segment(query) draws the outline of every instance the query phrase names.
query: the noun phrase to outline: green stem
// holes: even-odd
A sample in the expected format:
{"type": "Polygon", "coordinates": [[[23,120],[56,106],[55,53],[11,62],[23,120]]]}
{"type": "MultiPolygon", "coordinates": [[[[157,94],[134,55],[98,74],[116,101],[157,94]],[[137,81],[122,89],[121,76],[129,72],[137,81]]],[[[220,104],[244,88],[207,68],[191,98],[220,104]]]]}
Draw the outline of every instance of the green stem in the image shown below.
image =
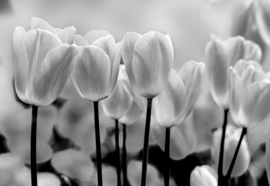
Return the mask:
{"type": "Polygon", "coordinates": [[[143,156],[142,169],[142,173],[141,186],[146,186],[147,168],[148,161],[148,157],[149,135],[150,131],[151,117],[152,99],[147,99],[147,110],[146,114],[145,131],[144,139],[143,156]]]}
{"type": "Polygon", "coordinates": [[[247,128],[243,127],[241,135],[235,151],[234,155],[229,168],[227,173],[225,177],[226,180],[229,180],[233,169],[235,164],[238,153],[242,142],[243,138],[246,134],[247,132],[247,128]]]}
{"type": "Polygon", "coordinates": [[[34,105],[32,105],[32,115],[31,132],[31,151],[30,149],[31,157],[31,180],[32,186],[38,186],[37,179],[37,172],[36,155],[36,139],[37,125],[38,107],[34,105]]]}
{"type": "Polygon", "coordinates": [[[230,109],[224,109],[224,118],[222,128],[222,133],[220,145],[219,161],[218,164],[218,182],[219,184],[217,185],[221,185],[223,181],[222,177],[223,178],[224,177],[223,174],[223,162],[224,148],[225,138],[227,123],[227,118],[229,110],[230,109]]]}
{"type": "Polygon", "coordinates": [[[116,118],[115,123],[115,138],[116,154],[116,162],[117,166],[116,164],[117,170],[117,185],[120,186],[121,186],[121,175],[120,160],[120,155],[119,140],[119,134],[118,121],[116,118]]]}
{"type": "Polygon", "coordinates": [[[167,129],[166,127],[165,142],[165,165],[164,180],[164,184],[165,186],[169,186],[170,169],[170,132],[171,128],[169,126],[167,129]]]}
{"type": "Polygon", "coordinates": [[[96,150],[97,166],[97,172],[98,182],[98,186],[103,186],[102,179],[102,169],[101,154],[101,150],[100,137],[99,120],[99,115],[98,104],[99,102],[97,101],[95,101],[93,102],[94,106],[94,112],[95,124],[95,128],[96,144],[96,150]]]}
{"type": "Polygon", "coordinates": [[[122,156],[122,160],[123,176],[123,180],[124,184],[122,185],[127,186],[128,186],[127,168],[127,157],[126,142],[126,126],[125,124],[121,125],[123,126],[123,141],[122,156]]]}

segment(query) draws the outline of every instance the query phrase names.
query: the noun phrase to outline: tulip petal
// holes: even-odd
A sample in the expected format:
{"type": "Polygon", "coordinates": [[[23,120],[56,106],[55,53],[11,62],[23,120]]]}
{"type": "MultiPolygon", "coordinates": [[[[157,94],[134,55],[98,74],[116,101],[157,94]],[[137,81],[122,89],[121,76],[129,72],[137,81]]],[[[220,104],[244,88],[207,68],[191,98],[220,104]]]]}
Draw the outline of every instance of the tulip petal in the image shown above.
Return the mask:
{"type": "Polygon", "coordinates": [[[216,40],[212,40],[214,41],[209,42],[206,47],[206,56],[208,63],[208,65],[209,69],[208,69],[210,88],[211,93],[214,100],[218,105],[224,107],[228,107],[228,88],[227,71],[229,67],[229,64],[226,52],[225,51],[221,42],[222,41],[216,40]]]}
{"type": "Polygon", "coordinates": [[[262,70],[255,68],[251,65],[250,66],[246,68],[246,69],[243,73],[241,79],[242,77],[242,81],[244,88],[253,83],[257,81],[259,81],[265,78],[265,74],[262,70]]]}
{"type": "Polygon", "coordinates": [[[230,67],[229,72],[229,81],[230,99],[230,112],[233,119],[237,124],[241,124],[244,122],[240,121],[238,120],[240,120],[239,116],[238,116],[241,111],[241,107],[243,91],[244,91],[243,85],[240,77],[234,68],[230,67]]]}
{"type": "Polygon", "coordinates": [[[132,68],[133,53],[135,44],[141,36],[141,35],[136,33],[130,32],[128,32],[124,37],[122,43],[122,56],[124,63],[126,67],[126,71],[129,79],[130,84],[134,91],[137,93],[137,90],[135,81],[132,68]]]}
{"type": "Polygon", "coordinates": [[[103,109],[106,115],[111,118],[117,120],[119,119],[127,113],[132,103],[132,99],[131,95],[128,94],[124,88],[121,81],[118,81],[113,91],[107,98],[102,101],[103,107],[103,109]]]}
{"type": "MultiPolygon", "coordinates": [[[[21,27],[16,27],[13,36],[13,45],[14,51],[15,67],[15,71],[14,76],[15,74],[15,83],[16,91],[20,99],[24,101],[24,102],[28,102],[27,101],[25,97],[27,83],[28,77],[28,69],[29,61],[26,48],[24,42],[26,35],[26,34],[25,30],[21,27]]],[[[32,34],[36,36],[36,32],[32,31],[30,31],[32,34]]],[[[33,46],[34,46],[34,42],[31,42],[33,46]]]]}
{"type": "Polygon", "coordinates": [[[246,123],[247,127],[251,127],[264,120],[267,115],[269,114],[270,108],[270,98],[269,100],[270,94],[270,84],[269,80],[264,79],[266,80],[259,81],[252,84],[247,87],[245,91],[243,102],[243,111],[244,115],[248,117],[248,123],[246,123]]]}
{"type": "Polygon", "coordinates": [[[76,28],[74,27],[68,27],[64,29],[59,31],[60,32],[56,32],[58,33],[56,34],[63,43],[66,43],[70,45],[73,44],[75,35],[76,33],[76,28]]]}
{"type": "Polygon", "coordinates": [[[248,60],[253,60],[259,62],[261,62],[262,55],[262,51],[259,45],[256,43],[252,41],[248,40],[246,40],[245,43],[245,59],[248,60]]]}
{"type": "Polygon", "coordinates": [[[168,37],[158,32],[148,32],[141,37],[136,43],[134,47],[133,57],[132,64],[132,68],[135,81],[136,81],[138,93],[143,97],[148,98],[153,98],[159,94],[165,87],[167,83],[170,71],[172,67],[173,61],[173,49],[171,41],[168,37]]]}
{"type": "Polygon", "coordinates": [[[256,21],[258,28],[260,34],[264,41],[269,45],[270,45],[270,14],[269,12],[270,4],[268,0],[257,0],[259,1],[255,1],[256,8],[255,15],[256,21]]]}
{"type": "Polygon", "coordinates": [[[111,35],[108,31],[102,30],[92,30],[88,32],[84,37],[84,38],[87,42],[90,46],[91,45],[98,39],[102,37],[107,37],[105,36],[111,35]]]}
{"type": "Polygon", "coordinates": [[[79,46],[87,46],[88,44],[85,39],[81,36],[77,34],[78,35],[75,35],[74,39],[74,43],[79,46]]]}
{"type": "Polygon", "coordinates": [[[178,124],[177,119],[177,118],[182,117],[183,117],[185,110],[186,92],[185,87],[182,81],[174,70],[171,70],[167,84],[163,91],[153,100],[153,107],[152,105],[153,110],[152,114],[153,116],[159,124],[165,127],[171,127],[177,124],[178,124]]]}
{"type": "Polygon", "coordinates": [[[198,63],[194,61],[191,61],[184,64],[178,73],[178,75],[183,82],[185,86],[186,94],[186,99],[185,97],[186,102],[185,107],[185,113],[183,118],[181,119],[185,119],[188,116],[192,109],[196,101],[200,91],[201,83],[204,70],[205,66],[203,63],[198,63]]]}
{"type": "Polygon", "coordinates": [[[142,111],[136,102],[133,100],[131,105],[128,111],[124,116],[119,119],[119,123],[127,125],[131,125],[132,124],[141,116],[143,112],[142,111]]]}
{"type": "Polygon", "coordinates": [[[34,17],[31,20],[31,29],[39,29],[37,28],[44,30],[46,30],[54,34],[56,34],[56,32],[54,28],[55,27],[53,27],[46,21],[40,18],[34,17]]]}
{"type": "Polygon", "coordinates": [[[46,106],[50,104],[58,97],[64,86],[72,71],[76,61],[77,57],[78,49],[75,45],[71,46],[66,44],[58,46],[49,52],[41,66],[40,72],[35,75],[33,89],[37,106],[46,106]]]}
{"type": "Polygon", "coordinates": [[[110,76],[110,61],[108,55],[101,49],[97,47],[92,46],[89,46],[82,48],[79,54],[78,60],[71,75],[71,79],[78,92],[82,98],[87,99],[93,101],[98,101],[108,96],[108,91],[110,76]]]}
{"type": "Polygon", "coordinates": [[[257,62],[252,60],[247,61],[245,60],[240,60],[235,64],[234,68],[238,73],[240,77],[241,77],[243,73],[247,68],[247,67],[251,65],[255,68],[257,68],[261,70],[262,70],[262,69],[261,65],[257,62]]]}
{"type": "Polygon", "coordinates": [[[245,59],[245,46],[244,41],[245,41],[243,37],[242,36],[239,36],[235,37],[231,37],[223,42],[222,45],[223,43],[224,48],[227,53],[229,64],[230,66],[234,66],[238,60],[243,59],[245,59]]]}

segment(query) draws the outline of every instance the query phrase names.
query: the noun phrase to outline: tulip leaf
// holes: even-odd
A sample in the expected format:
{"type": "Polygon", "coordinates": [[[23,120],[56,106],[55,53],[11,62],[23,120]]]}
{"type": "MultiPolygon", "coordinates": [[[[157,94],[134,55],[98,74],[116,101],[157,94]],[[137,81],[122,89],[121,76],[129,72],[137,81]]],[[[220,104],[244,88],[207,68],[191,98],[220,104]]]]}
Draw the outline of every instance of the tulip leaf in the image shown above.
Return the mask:
{"type": "Polygon", "coordinates": [[[65,98],[58,97],[52,104],[52,106],[54,106],[58,111],[62,109],[65,104],[66,104],[68,100],[65,98]]]}
{"type": "Polygon", "coordinates": [[[32,106],[22,101],[18,96],[16,92],[15,85],[15,81],[13,76],[12,81],[12,86],[14,94],[14,95],[16,102],[18,102],[23,108],[28,109],[32,106]]]}
{"type": "Polygon", "coordinates": [[[74,149],[78,149],[79,151],[80,147],[71,140],[67,138],[66,138],[60,134],[56,127],[53,127],[52,132],[52,134],[51,138],[48,143],[51,147],[52,148],[54,153],[56,152],[65,150],[70,148],[74,149]]]}

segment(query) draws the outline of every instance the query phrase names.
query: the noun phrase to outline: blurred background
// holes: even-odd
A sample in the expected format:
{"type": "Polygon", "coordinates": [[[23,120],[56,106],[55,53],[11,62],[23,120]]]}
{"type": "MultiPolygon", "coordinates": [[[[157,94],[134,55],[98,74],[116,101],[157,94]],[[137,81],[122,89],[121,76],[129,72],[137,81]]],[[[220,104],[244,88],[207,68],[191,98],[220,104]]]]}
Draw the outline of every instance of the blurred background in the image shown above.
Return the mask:
{"type": "MultiPolygon", "coordinates": [[[[192,60],[206,63],[204,54],[205,46],[212,34],[225,39],[231,36],[242,35],[257,42],[263,48],[264,56],[263,65],[266,71],[270,67],[267,63],[269,47],[264,43],[258,33],[247,8],[252,1],[248,0],[151,0],[144,1],[140,0],[27,0],[0,0],[0,127],[0,131],[7,139],[8,148],[15,152],[23,154],[27,152],[30,129],[30,110],[22,107],[15,99],[12,86],[13,66],[12,34],[16,26],[23,26],[27,31],[30,27],[30,21],[32,17],[38,17],[48,21],[53,27],[64,28],[71,25],[77,28],[77,34],[84,36],[88,31],[102,29],[110,32],[117,42],[121,40],[126,32],[136,32],[143,34],[152,30],[156,30],[171,36],[174,49],[174,69],[179,70],[184,62],[192,60]],[[26,145],[22,145],[24,141],[26,145]]],[[[91,154],[94,142],[85,146],[89,139],[94,139],[90,134],[85,137],[81,137],[83,130],[93,134],[93,127],[85,129],[87,122],[93,119],[91,115],[92,105],[79,99],[69,81],[60,96],[69,100],[66,107],[60,112],[56,109],[51,107],[41,108],[38,125],[40,144],[40,162],[44,162],[52,158],[53,150],[49,149],[47,142],[51,139],[52,129],[57,125],[58,130],[63,136],[67,136],[77,143],[72,146],[78,145],[91,154]],[[79,129],[68,123],[83,123],[79,129]]],[[[187,140],[179,143],[192,149],[185,152],[182,158],[193,152],[208,150],[212,142],[212,130],[222,125],[222,110],[215,105],[210,98],[205,74],[204,82],[201,92],[191,119],[193,123],[192,130],[195,140],[187,140]]],[[[127,142],[131,147],[130,152],[138,152],[142,146],[137,147],[135,143],[142,143],[142,141],[133,141],[134,135],[127,142]]],[[[113,121],[103,118],[105,125],[103,135],[105,142],[108,126],[113,126],[113,121]]],[[[143,134],[143,128],[130,127],[130,137],[135,132],[143,134]]],[[[200,161],[195,161],[188,169],[194,168],[200,161]]],[[[155,157],[150,156],[150,161],[159,162],[155,157]]],[[[258,146],[259,142],[254,145],[253,152],[258,146]]],[[[193,157],[188,157],[189,164],[193,157]]],[[[268,134],[269,130],[267,128],[264,133],[268,134]]],[[[186,166],[185,163],[178,166],[186,166]]]]}

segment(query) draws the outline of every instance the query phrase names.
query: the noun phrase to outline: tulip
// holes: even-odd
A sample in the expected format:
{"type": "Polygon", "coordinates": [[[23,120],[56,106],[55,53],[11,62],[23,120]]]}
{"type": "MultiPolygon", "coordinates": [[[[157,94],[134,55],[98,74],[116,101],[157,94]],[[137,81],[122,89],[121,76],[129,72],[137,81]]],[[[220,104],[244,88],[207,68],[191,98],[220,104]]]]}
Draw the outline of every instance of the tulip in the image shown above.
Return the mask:
{"type": "Polygon", "coordinates": [[[75,88],[80,96],[84,99],[88,100],[93,101],[94,107],[95,128],[97,161],[97,168],[98,182],[100,186],[103,186],[102,179],[101,150],[100,138],[98,105],[99,101],[109,96],[113,91],[116,85],[121,57],[121,43],[115,43],[113,36],[109,34],[105,31],[92,31],[85,34],[84,38],[78,35],[75,36],[75,43],[80,46],[81,46],[79,52],[78,56],[78,60],[71,75],[71,80],[75,88]]]}
{"type": "Polygon", "coordinates": [[[227,72],[230,66],[234,66],[237,61],[241,59],[248,60],[260,61],[262,54],[261,50],[258,45],[250,41],[246,40],[240,36],[232,37],[222,41],[216,38],[212,38],[208,43],[206,47],[206,56],[208,63],[208,73],[210,85],[210,91],[213,98],[216,104],[224,109],[228,109],[229,105],[229,90],[228,81],[229,81],[227,72]]]}
{"type": "Polygon", "coordinates": [[[129,81],[132,88],[135,93],[147,99],[147,109],[146,116],[145,133],[143,155],[142,173],[142,177],[141,186],[145,186],[146,182],[146,177],[148,157],[148,148],[151,117],[152,99],[161,93],[165,87],[167,83],[170,71],[172,67],[173,61],[173,50],[172,43],[170,37],[157,32],[152,31],[142,35],[135,33],[128,33],[124,36],[122,50],[122,55],[129,81]]]}
{"type": "Polygon", "coordinates": [[[230,88],[230,105],[231,115],[234,121],[239,125],[243,127],[254,127],[257,123],[261,122],[265,119],[268,114],[270,110],[269,100],[270,92],[270,88],[269,73],[265,74],[263,71],[258,68],[254,68],[254,65],[250,65],[241,73],[238,68],[231,67],[229,70],[230,82],[229,80],[230,88]]]}
{"type": "MultiPolygon", "coordinates": [[[[225,136],[224,154],[223,165],[223,176],[224,174],[225,176],[228,171],[231,162],[241,134],[241,128],[236,128],[232,125],[228,125],[227,128],[225,136]]],[[[241,144],[236,160],[235,165],[232,171],[232,177],[237,177],[245,173],[249,167],[250,159],[251,158],[246,140],[246,138],[244,138],[241,144]]],[[[214,132],[213,139],[212,151],[214,160],[217,166],[217,162],[219,162],[219,157],[220,141],[222,132],[222,128],[220,128],[214,132]]]]}
{"type": "Polygon", "coordinates": [[[115,141],[116,147],[117,167],[117,176],[118,186],[122,185],[121,184],[121,179],[120,160],[119,139],[119,135],[118,120],[127,113],[132,103],[132,98],[129,94],[124,88],[121,81],[119,79],[123,77],[123,71],[125,67],[121,64],[119,71],[118,80],[115,87],[112,93],[107,98],[102,101],[103,105],[103,109],[106,115],[111,118],[115,120],[115,141]]]}
{"type": "Polygon", "coordinates": [[[198,166],[191,172],[190,179],[190,185],[193,186],[217,186],[217,175],[215,171],[209,166],[208,165],[204,165],[202,166],[198,166]]]}
{"type": "Polygon", "coordinates": [[[31,29],[39,29],[37,28],[48,31],[52,33],[58,37],[63,43],[72,44],[73,44],[75,35],[76,33],[76,28],[72,26],[73,27],[68,27],[64,29],[54,28],[46,21],[42,19],[34,17],[31,20],[31,29]]]}
{"type": "Polygon", "coordinates": [[[264,41],[265,41],[268,46],[270,45],[270,23],[269,25],[270,12],[269,14],[270,2],[267,0],[257,0],[254,2],[255,6],[255,18],[260,35],[264,41]]]}
{"type": "Polygon", "coordinates": [[[77,57],[78,47],[74,45],[63,44],[61,40],[55,35],[45,30],[37,29],[26,32],[22,27],[16,27],[13,36],[13,42],[15,65],[15,88],[19,98],[24,102],[32,105],[32,117],[31,140],[31,177],[32,185],[37,185],[36,155],[36,132],[37,122],[38,106],[46,106],[51,104],[58,97],[71,73],[77,57]]]}

